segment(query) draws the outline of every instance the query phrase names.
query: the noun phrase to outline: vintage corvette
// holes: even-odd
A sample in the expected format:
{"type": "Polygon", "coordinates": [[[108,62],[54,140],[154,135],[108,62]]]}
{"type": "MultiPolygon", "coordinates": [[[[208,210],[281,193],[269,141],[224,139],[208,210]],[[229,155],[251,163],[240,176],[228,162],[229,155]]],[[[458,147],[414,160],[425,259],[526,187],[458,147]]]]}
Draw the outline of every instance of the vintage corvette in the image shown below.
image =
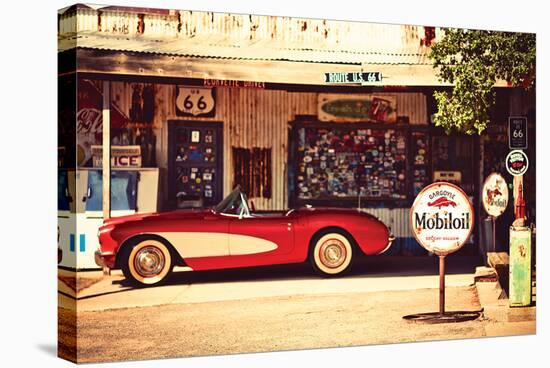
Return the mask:
{"type": "Polygon", "coordinates": [[[97,265],[109,268],[120,268],[128,280],[138,285],[153,285],[164,281],[175,266],[185,266],[192,270],[208,270],[304,262],[308,260],[319,274],[326,276],[340,275],[349,269],[352,261],[359,251],[369,256],[379,254],[388,249],[394,239],[387,227],[374,216],[355,209],[314,208],[309,206],[285,211],[256,211],[238,186],[214,208],[206,209],[179,210],[171,212],[132,215],[107,219],[98,231],[100,248],[95,255],[97,265]]]}

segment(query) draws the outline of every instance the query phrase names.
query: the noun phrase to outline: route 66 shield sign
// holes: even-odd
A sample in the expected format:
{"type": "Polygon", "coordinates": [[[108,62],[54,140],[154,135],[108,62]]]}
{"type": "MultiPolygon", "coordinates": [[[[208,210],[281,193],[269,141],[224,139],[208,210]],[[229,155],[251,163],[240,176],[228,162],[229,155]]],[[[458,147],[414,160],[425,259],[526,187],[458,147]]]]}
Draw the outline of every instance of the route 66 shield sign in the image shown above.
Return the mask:
{"type": "Polygon", "coordinates": [[[205,88],[193,87],[177,86],[176,101],[176,114],[179,116],[204,116],[213,117],[215,114],[215,96],[213,88],[205,88]]]}

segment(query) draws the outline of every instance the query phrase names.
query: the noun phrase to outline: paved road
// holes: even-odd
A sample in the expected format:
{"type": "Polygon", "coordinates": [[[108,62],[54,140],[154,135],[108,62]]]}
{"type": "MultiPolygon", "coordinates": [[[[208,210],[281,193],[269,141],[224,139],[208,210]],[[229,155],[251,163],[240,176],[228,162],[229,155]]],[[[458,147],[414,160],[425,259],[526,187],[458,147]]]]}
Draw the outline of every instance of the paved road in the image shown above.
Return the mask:
{"type": "MultiPolygon", "coordinates": [[[[428,257],[415,259],[384,258],[380,259],[363,259],[347,277],[325,280],[314,275],[307,264],[209,272],[177,272],[167,285],[152,288],[136,289],[127,285],[119,273],[94,283],[85,281],[81,285],[92,285],[79,292],[78,311],[78,351],[74,346],[74,299],[60,294],[59,323],[60,338],[59,353],[68,358],[78,352],[79,362],[127,360],[249,352],[404,342],[535,333],[534,314],[521,316],[519,321],[510,323],[510,316],[495,293],[494,286],[487,285],[482,294],[473,283],[473,273],[478,262],[476,258],[449,257],[447,264],[446,310],[480,310],[480,298],[491,307],[481,319],[456,324],[426,325],[407,322],[401,318],[408,314],[437,311],[438,305],[438,259],[428,257]]],[[[85,273],[84,278],[102,277],[100,273],[85,273]]]]}
{"type": "MultiPolygon", "coordinates": [[[[398,258],[390,257],[362,258],[350,274],[341,278],[325,279],[315,275],[308,264],[288,265],[232,270],[200,272],[175,272],[167,284],[159,287],[136,289],[127,284],[119,271],[81,291],[78,296],[78,311],[93,311],[172,304],[182,304],[294,295],[307,295],[408,290],[438,288],[438,261],[436,257],[398,258]]],[[[479,259],[467,257],[448,258],[446,284],[450,287],[468,286],[473,284],[473,275],[479,259]]],[[[60,293],[59,300],[61,307],[70,308],[74,301],[60,293]]],[[[83,278],[101,277],[100,273],[79,273],[83,278]]],[[[60,282],[60,289],[70,295],[70,290],[60,282]]]]}
{"type": "MultiPolygon", "coordinates": [[[[188,356],[344,346],[390,343],[485,336],[484,321],[474,321],[449,325],[421,325],[403,321],[402,316],[413,313],[434,311],[437,307],[437,289],[414,290],[358,293],[274,296],[240,300],[182,304],[78,313],[78,354],[80,362],[146,359],[180,356],[188,356]]],[[[451,287],[447,289],[447,305],[449,309],[464,310],[479,310],[474,286],[468,287],[451,287]]],[[[67,331],[72,320],[69,310],[60,309],[61,331],[67,331]]],[[[59,350],[63,357],[66,353],[68,336],[62,335],[59,350]]]]}

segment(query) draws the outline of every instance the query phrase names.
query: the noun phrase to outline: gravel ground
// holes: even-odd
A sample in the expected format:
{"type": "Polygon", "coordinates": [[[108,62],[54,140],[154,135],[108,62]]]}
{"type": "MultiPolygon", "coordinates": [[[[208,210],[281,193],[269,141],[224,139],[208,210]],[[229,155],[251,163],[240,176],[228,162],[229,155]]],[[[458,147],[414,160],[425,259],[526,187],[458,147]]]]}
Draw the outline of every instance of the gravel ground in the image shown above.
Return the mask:
{"type": "MultiPolygon", "coordinates": [[[[284,350],[451,339],[472,338],[486,336],[485,326],[491,322],[483,318],[473,321],[451,324],[430,325],[407,322],[401,318],[408,314],[438,311],[438,289],[421,289],[420,290],[320,295],[299,295],[238,300],[111,310],[100,312],[78,312],[78,362],[87,362],[149,359],[173,357],[284,350]]],[[[479,310],[480,306],[475,287],[446,287],[446,310],[479,310]]],[[[69,327],[74,319],[74,313],[60,307],[60,332],[59,355],[66,358],[74,357],[74,330],[69,327]]]]}

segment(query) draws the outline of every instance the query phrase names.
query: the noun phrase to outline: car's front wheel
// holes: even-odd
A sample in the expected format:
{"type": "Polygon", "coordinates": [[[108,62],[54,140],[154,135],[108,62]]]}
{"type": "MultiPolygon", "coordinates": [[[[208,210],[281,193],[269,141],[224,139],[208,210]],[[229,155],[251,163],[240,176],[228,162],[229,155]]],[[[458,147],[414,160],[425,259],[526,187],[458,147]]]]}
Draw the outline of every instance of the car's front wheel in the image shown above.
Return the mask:
{"type": "Polygon", "coordinates": [[[324,276],[333,276],[340,275],[349,270],[353,257],[353,247],[349,238],[345,235],[339,232],[326,232],[316,236],[313,240],[310,250],[310,261],[316,272],[324,276]]]}
{"type": "Polygon", "coordinates": [[[163,242],[153,239],[146,239],[137,243],[132,247],[126,247],[122,256],[121,268],[125,277],[133,283],[142,286],[149,286],[158,284],[164,281],[171,272],[173,267],[171,253],[167,246],[163,242]]]}

